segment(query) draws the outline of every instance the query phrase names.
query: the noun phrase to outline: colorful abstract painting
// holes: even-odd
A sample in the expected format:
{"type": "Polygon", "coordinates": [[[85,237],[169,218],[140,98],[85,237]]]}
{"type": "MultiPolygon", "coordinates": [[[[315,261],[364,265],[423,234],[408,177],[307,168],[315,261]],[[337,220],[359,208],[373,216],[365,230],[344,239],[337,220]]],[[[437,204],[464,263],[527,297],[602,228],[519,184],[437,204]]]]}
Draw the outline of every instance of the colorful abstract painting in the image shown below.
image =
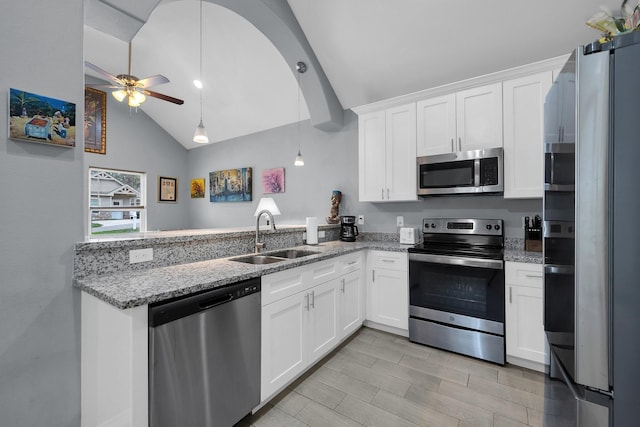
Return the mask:
{"type": "Polygon", "coordinates": [[[267,169],[262,172],[262,178],[263,194],[285,193],[285,187],[284,168],[279,168],[267,169]]]}
{"type": "Polygon", "coordinates": [[[210,198],[210,202],[239,202],[252,200],[252,167],[242,168],[210,172],[209,190],[210,198]]]}
{"type": "Polygon", "coordinates": [[[190,192],[191,194],[191,198],[204,198],[205,196],[205,178],[197,178],[191,180],[191,188],[190,192]]]}

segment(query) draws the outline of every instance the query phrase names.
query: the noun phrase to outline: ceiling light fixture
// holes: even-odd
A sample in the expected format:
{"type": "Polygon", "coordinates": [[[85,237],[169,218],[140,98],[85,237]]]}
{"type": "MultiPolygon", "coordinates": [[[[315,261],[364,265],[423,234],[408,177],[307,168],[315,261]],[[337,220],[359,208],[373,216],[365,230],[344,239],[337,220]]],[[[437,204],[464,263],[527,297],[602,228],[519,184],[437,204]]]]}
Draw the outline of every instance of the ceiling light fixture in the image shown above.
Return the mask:
{"type": "Polygon", "coordinates": [[[298,130],[298,151],[294,163],[295,166],[304,166],[304,160],[301,154],[300,146],[301,142],[300,117],[300,91],[301,93],[300,84],[300,74],[305,73],[307,69],[306,63],[299,61],[296,65],[297,76],[298,92],[297,102],[298,110],[298,124],[297,122],[298,130]]]}
{"type": "Polygon", "coordinates": [[[202,73],[202,31],[203,33],[202,26],[202,0],[200,0],[200,66],[198,83],[194,80],[194,85],[199,88],[200,92],[200,121],[194,133],[193,141],[197,143],[209,143],[209,140],[206,129],[204,126],[202,118],[203,104],[202,100],[203,96],[202,73]],[[198,86],[199,82],[200,86],[198,86]]]}

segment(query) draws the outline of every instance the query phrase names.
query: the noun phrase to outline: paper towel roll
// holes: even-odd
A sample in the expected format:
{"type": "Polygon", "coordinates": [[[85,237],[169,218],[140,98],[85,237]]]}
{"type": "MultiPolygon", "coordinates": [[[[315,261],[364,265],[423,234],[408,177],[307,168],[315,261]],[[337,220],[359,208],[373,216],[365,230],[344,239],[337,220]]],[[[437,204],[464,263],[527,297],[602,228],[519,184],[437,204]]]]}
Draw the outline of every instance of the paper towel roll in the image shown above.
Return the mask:
{"type": "Polygon", "coordinates": [[[306,241],[308,245],[314,245],[318,244],[318,217],[306,217],[306,241]]]}

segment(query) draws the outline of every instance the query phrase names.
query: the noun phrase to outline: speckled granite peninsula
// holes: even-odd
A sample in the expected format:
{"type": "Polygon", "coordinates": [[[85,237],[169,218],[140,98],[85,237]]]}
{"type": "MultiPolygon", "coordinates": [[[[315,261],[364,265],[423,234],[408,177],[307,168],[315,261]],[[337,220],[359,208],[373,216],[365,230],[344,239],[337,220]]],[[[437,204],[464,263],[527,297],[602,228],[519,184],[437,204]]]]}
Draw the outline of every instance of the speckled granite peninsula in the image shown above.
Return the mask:
{"type": "Polygon", "coordinates": [[[320,225],[319,230],[326,233],[317,246],[305,246],[303,239],[304,226],[281,226],[275,231],[261,231],[261,240],[266,242],[265,254],[283,248],[305,248],[319,253],[310,256],[264,265],[255,265],[234,261],[229,258],[252,253],[255,240],[255,229],[250,227],[239,229],[178,231],[147,233],[139,238],[95,241],[76,244],[74,263],[74,286],[120,309],[124,309],[152,303],[209,289],[274,272],[365,249],[377,249],[389,251],[406,251],[409,246],[399,244],[396,233],[363,233],[355,243],[338,241],[339,225],[320,225]],[[134,264],[129,264],[129,250],[153,248],[153,261],[134,264]]]}

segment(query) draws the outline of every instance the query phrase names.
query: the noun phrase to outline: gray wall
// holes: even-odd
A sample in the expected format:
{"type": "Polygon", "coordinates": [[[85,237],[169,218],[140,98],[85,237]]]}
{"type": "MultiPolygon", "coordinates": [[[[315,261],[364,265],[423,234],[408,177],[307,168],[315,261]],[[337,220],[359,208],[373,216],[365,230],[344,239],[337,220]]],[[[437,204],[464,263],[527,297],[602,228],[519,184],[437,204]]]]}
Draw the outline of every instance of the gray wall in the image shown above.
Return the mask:
{"type": "MultiPolygon", "coordinates": [[[[142,172],[147,173],[147,190],[148,230],[167,230],[189,228],[189,191],[190,183],[187,165],[187,150],[160,127],[141,110],[133,111],[124,103],[117,102],[111,95],[107,93],[107,130],[106,154],[85,153],[86,175],[89,167],[100,167],[142,172]],[[159,175],[178,178],[178,196],[177,203],[158,203],[158,179],[159,175]]],[[[86,83],[105,83],[86,75],[86,83]]],[[[145,102],[164,102],[150,98],[145,102]]]]}
{"type": "MultiPolygon", "coordinates": [[[[309,120],[301,123],[301,148],[306,166],[299,168],[292,165],[297,151],[298,129],[296,124],[282,127],[191,150],[188,154],[188,169],[193,177],[205,177],[208,186],[210,171],[240,167],[254,167],[253,203],[210,203],[208,199],[191,199],[190,204],[190,227],[197,228],[248,226],[254,224],[253,214],[262,195],[260,180],[262,170],[275,167],[285,167],[286,193],[272,195],[282,213],[275,223],[290,224],[304,224],[306,216],[318,216],[322,222],[329,213],[331,190],[337,189],[343,192],[343,198],[340,207],[340,215],[365,215],[365,225],[359,227],[363,231],[396,232],[396,216],[403,215],[406,226],[420,227],[423,217],[461,217],[500,218],[505,220],[506,234],[510,237],[522,237],[522,216],[541,213],[541,200],[506,200],[499,196],[471,197],[467,196],[426,198],[415,202],[376,203],[358,203],[358,141],[357,116],[349,110],[345,112],[345,124],[342,130],[337,132],[324,132],[311,127],[309,120]]],[[[215,132],[214,126],[209,132],[215,132]]]]}
{"type": "Polygon", "coordinates": [[[0,286],[0,426],[78,426],[80,416],[80,318],[79,291],[72,289],[74,243],[83,239],[83,141],[79,135],[74,149],[7,140],[7,96],[11,87],[76,103],[80,125],[84,108],[82,49],[83,25],[83,0],[70,0],[58,3],[53,7],[40,1],[25,0],[21,1],[3,1],[0,16],[0,126],[0,286]]]}

